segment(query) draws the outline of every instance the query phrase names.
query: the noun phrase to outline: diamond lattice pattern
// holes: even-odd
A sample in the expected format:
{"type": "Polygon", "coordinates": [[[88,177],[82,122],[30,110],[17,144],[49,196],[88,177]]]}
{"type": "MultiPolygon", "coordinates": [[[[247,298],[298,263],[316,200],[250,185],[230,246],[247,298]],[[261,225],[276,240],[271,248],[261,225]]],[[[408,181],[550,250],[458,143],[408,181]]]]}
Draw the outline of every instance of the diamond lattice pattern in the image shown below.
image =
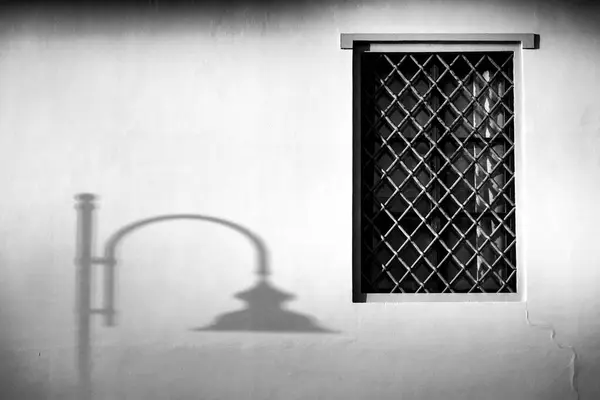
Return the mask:
{"type": "Polygon", "coordinates": [[[514,108],[513,55],[509,52],[484,53],[364,53],[362,63],[362,280],[363,293],[516,293],[516,251],[514,177],[514,108]]]}

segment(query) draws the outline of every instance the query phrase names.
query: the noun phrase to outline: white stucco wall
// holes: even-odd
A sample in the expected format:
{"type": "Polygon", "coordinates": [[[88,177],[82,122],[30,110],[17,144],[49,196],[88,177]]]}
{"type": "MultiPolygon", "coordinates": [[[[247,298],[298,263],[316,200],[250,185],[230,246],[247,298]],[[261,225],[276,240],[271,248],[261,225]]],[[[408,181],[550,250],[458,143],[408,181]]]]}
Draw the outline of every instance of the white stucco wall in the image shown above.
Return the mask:
{"type": "Polygon", "coordinates": [[[226,218],[253,229],[267,243],[275,286],[298,296],[289,309],[315,317],[321,325],[341,332],[328,335],[189,332],[189,328],[210,324],[216,316],[243,306],[230,296],[254,284],[254,252],[245,239],[223,227],[183,222],[152,226],[127,238],[120,254],[117,328],[107,328],[94,320],[94,388],[97,399],[530,399],[575,399],[569,365],[573,354],[550,341],[550,331],[527,325],[524,303],[351,304],[351,52],[339,50],[341,32],[455,33],[472,32],[531,32],[541,34],[540,50],[524,51],[524,173],[516,178],[525,183],[518,212],[525,228],[518,232],[528,278],[528,306],[532,322],[555,325],[558,343],[574,346],[578,356],[574,383],[583,399],[594,399],[600,392],[599,260],[595,253],[600,219],[594,207],[600,192],[600,111],[597,97],[600,81],[599,7],[583,2],[406,1],[361,3],[354,1],[313,5],[201,7],[171,11],[123,9],[70,11],[49,8],[6,13],[0,30],[0,310],[0,398],[68,399],[76,382],[74,303],[75,210],[73,196],[84,191],[99,194],[97,250],[110,234],[128,222],[158,214],[190,212],[226,218]]]}

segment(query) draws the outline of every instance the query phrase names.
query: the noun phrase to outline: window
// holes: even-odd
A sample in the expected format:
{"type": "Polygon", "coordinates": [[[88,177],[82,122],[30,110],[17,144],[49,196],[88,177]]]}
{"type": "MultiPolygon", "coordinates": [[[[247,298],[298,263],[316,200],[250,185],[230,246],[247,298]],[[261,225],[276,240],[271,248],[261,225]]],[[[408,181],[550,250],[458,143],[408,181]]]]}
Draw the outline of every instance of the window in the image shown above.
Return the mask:
{"type": "Polygon", "coordinates": [[[355,299],[371,294],[453,294],[518,296],[523,285],[517,258],[516,155],[518,127],[517,121],[519,49],[513,42],[520,42],[524,48],[533,47],[533,35],[461,35],[457,37],[431,35],[408,39],[403,35],[342,35],[342,42],[354,50],[354,273],[355,299]]]}

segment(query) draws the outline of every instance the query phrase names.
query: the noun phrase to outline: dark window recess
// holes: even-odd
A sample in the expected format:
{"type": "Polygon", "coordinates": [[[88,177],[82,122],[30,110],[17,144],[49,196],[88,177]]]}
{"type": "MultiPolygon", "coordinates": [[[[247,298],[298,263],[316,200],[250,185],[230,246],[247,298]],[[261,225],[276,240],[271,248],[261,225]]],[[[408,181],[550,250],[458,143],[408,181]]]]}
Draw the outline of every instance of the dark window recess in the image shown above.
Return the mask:
{"type": "Polygon", "coordinates": [[[361,61],[362,162],[361,199],[361,285],[363,293],[512,293],[517,287],[514,162],[514,92],[512,52],[462,53],[363,53],[361,61]]]}

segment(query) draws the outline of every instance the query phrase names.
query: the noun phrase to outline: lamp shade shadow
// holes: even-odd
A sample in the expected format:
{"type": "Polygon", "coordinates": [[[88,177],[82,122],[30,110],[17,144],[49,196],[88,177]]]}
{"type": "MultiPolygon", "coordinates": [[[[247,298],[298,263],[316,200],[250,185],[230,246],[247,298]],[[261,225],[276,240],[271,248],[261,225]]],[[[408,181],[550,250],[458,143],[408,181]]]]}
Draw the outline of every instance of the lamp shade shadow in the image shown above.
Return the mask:
{"type": "Polygon", "coordinates": [[[224,314],[216,318],[213,324],[205,327],[192,329],[192,331],[244,331],[267,332],[310,333],[337,333],[320,326],[313,318],[281,308],[284,302],[292,300],[296,296],[279,290],[270,284],[268,280],[263,278],[251,289],[238,293],[234,297],[246,302],[248,308],[224,314]]]}

